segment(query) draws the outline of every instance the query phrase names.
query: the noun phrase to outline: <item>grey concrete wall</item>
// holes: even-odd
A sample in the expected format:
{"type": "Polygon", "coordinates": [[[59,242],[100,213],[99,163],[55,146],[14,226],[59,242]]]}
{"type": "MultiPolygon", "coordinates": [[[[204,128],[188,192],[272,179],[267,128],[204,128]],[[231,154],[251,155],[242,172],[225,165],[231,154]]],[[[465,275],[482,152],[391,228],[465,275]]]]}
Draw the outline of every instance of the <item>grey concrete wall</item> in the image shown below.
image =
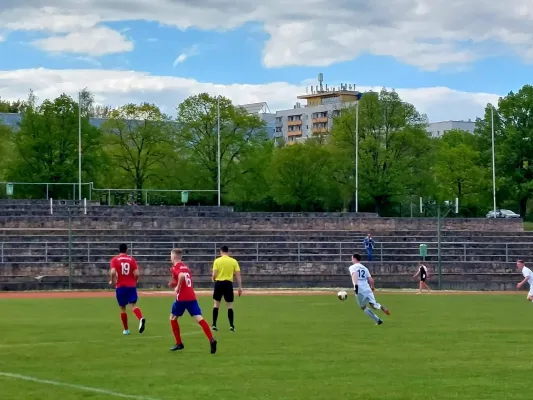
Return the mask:
{"type": "MultiPolygon", "coordinates": [[[[259,217],[242,217],[233,214],[225,217],[154,217],[102,216],[82,217],[78,216],[72,218],[72,227],[76,229],[193,229],[259,230],[264,229],[290,230],[294,229],[299,230],[305,229],[316,230],[348,230],[373,232],[388,231],[435,231],[437,227],[437,220],[428,218],[392,218],[324,217],[320,218],[263,216],[259,217]]],[[[522,232],[524,227],[521,219],[457,219],[442,220],[442,227],[443,231],[522,232]]],[[[68,218],[51,216],[27,217],[13,217],[5,216],[0,218],[0,228],[68,228],[68,218]]]]}
{"type": "MultiPolygon", "coordinates": [[[[318,263],[276,262],[254,263],[242,263],[242,272],[245,287],[340,287],[351,288],[351,282],[348,272],[349,263],[318,263]]],[[[516,283],[521,280],[521,275],[517,273],[513,263],[495,262],[444,262],[442,266],[442,289],[471,290],[515,290],[516,283]]],[[[27,265],[10,263],[2,265],[0,277],[0,290],[61,289],[68,287],[69,267],[67,263],[40,264],[27,265]],[[37,280],[40,275],[45,277],[37,280]]],[[[416,288],[418,283],[411,277],[416,271],[416,263],[407,263],[391,262],[367,264],[376,281],[377,288],[416,288]]],[[[108,263],[72,264],[73,288],[107,288],[108,263]]],[[[166,262],[145,264],[141,268],[141,287],[154,289],[165,288],[168,281],[168,266],[166,262]]],[[[201,263],[190,262],[197,288],[207,288],[212,286],[210,279],[211,263],[201,263]]],[[[436,264],[429,264],[430,278],[429,283],[434,289],[438,282],[436,264]]]]}

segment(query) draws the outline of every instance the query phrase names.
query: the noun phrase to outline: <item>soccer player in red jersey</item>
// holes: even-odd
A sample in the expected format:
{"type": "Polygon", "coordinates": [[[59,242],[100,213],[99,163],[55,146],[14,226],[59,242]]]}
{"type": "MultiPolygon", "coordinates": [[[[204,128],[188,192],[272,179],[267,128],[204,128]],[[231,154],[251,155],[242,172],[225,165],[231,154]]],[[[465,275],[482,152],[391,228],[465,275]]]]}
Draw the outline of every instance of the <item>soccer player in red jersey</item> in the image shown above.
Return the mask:
{"type": "Polygon", "coordinates": [[[120,254],[112,258],[110,265],[110,285],[116,285],[116,298],[121,311],[121,318],[124,330],[123,335],[129,335],[130,333],[128,326],[128,316],[126,310],[126,306],[130,304],[135,315],[139,321],[139,333],[143,333],[145,329],[146,321],[142,314],[141,310],[137,306],[138,297],[136,288],[139,277],[139,270],[135,258],[127,254],[128,249],[126,244],[121,244],[119,247],[120,254]]]}
{"type": "Polygon", "coordinates": [[[174,288],[177,295],[176,300],[173,304],[170,317],[170,322],[176,342],[175,346],[170,349],[172,351],[182,350],[184,347],[180,333],[180,328],[178,322],[178,318],[182,316],[186,310],[196,320],[203,330],[210,343],[211,354],[215,354],[217,349],[217,342],[213,337],[209,324],[203,319],[201,309],[197,301],[195,293],[190,269],[182,262],[182,249],[173,249],[171,253],[171,260],[174,266],[170,269],[172,276],[172,280],[168,285],[174,288]]]}

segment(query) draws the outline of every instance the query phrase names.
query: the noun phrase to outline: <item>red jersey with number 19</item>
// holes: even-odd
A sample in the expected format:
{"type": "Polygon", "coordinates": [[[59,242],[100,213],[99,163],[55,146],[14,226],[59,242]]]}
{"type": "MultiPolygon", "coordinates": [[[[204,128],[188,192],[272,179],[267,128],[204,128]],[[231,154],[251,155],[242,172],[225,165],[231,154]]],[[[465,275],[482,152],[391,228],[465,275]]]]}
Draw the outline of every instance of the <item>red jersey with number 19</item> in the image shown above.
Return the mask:
{"type": "Polygon", "coordinates": [[[177,301],[192,301],[196,300],[196,295],[194,290],[192,278],[190,269],[182,262],[178,262],[171,269],[173,279],[177,284],[179,277],[179,273],[185,273],[185,278],[182,282],[178,292],[177,293],[177,301]]]}
{"type": "Polygon", "coordinates": [[[115,269],[117,273],[117,279],[116,288],[125,287],[136,287],[137,283],[137,278],[133,272],[138,269],[136,261],[133,257],[129,256],[126,254],[120,254],[120,255],[113,257],[110,264],[111,269],[115,269]]]}

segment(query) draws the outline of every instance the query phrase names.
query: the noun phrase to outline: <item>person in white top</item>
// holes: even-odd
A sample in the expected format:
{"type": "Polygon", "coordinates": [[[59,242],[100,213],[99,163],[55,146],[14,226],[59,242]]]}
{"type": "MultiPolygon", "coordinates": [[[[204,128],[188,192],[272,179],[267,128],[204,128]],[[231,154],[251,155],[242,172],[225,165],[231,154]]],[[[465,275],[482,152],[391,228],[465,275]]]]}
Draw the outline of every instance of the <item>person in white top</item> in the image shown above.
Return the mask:
{"type": "Polygon", "coordinates": [[[362,257],[358,254],[353,254],[352,259],[353,264],[349,268],[350,273],[354,287],[354,291],[359,305],[365,314],[375,321],[377,325],[381,325],[384,322],[370,309],[366,306],[370,305],[375,309],[379,309],[387,315],[390,315],[390,311],[376,301],[373,292],[375,288],[374,281],[368,269],[360,263],[362,257]]]}
{"type": "Polygon", "coordinates": [[[517,284],[517,288],[520,289],[527,283],[529,283],[529,292],[527,296],[527,300],[529,301],[533,301],[533,274],[532,270],[525,266],[525,262],[522,260],[517,260],[516,264],[519,271],[521,271],[524,278],[522,281],[517,284]]]}

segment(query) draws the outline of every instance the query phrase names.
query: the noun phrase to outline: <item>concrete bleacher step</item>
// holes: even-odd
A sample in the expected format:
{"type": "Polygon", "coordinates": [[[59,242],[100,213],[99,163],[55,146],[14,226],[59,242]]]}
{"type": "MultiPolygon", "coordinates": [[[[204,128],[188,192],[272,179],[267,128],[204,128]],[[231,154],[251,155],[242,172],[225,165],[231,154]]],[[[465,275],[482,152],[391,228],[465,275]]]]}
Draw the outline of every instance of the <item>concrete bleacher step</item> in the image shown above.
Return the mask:
{"type": "MultiPolygon", "coordinates": [[[[289,233],[294,236],[300,235],[327,236],[335,235],[340,236],[352,236],[363,239],[368,232],[348,227],[344,229],[315,229],[311,228],[301,229],[294,228],[286,229],[266,228],[259,226],[251,230],[247,228],[240,229],[236,228],[230,230],[224,227],[218,228],[200,228],[196,227],[171,229],[163,228],[138,229],[134,227],[120,228],[114,228],[110,226],[103,228],[91,228],[80,226],[73,226],[72,233],[79,235],[97,235],[102,234],[125,235],[143,235],[147,236],[176,234],[183,235],[197,235],[202,234],[217,235],[224,234],[245,235],[249,234],[260,235],[281,235],[289,233]]],[[[444,238],[455,239],[470,238],[477,241],[481,238],[504,237],[510,240],[519,237],[533,237],[533,232],[496,232],[488,231],[484,232],[464,231],[442,231],[440,235],[444,238]]],[[[395,230],[385,230],[376,228],[371,231],[375,240],[385,240],[396,237],[404,240],[422,238],[437,238],[436,229],[432,230],[401,231],[395,230]]],[[[68,223],[67,225],[55,228],[44,228],[39,226],[20,228],[12,227],[8,228],[0,227],[0,235],[7,235],[15,233],[21,235],[44,234],[56,234],[62,231],[68,231],[68,223]]]]}
{"type": "MultiPolygon", "coordinates": [[[[179,217],[170,215],[153,217],[120,215],[106,216],[77,216],[70,218],[73,228],[100,229],[104,228],[125,229],[190,229],[194,228],[215,229],[240,229],[244,230],[269,229],[299,229],[330,230],[339,229],[369,231],[383,231],[390,230],[411,231],[436,230],[436,220],[428,218],[400,219],[384,218],[363,218],[352,215],[347,215],[341,218],[330,216],[311,217],[307,215],[297,216],[282,216],[273,214],[260,216],[249,213],[234,213],[230,215],[211,217],[179,217]]],[[[518,219],[456,219],[443,220],[442,230],[453,230],[512,231],[516,232],[523,231],[522,221],[518,219]]],[[[35,217],[0,217],[0,227],[7,228],[65,228],[68,224],[67,218],[51,215],[35,217]]]]}
{"type": "MultiPolygon", "coordinates": [[[[127,240],[132,241],[198,241],[203,238],[210,240],[249,241],[253,238],[257,241],[263,239],[269,241],[275,240],[280,241],[286,241],[293,238],[302,241],[319,241],[325,239],[341,241],[362,242],[364,236],[354,232],[339,233],[335,231],[284,231],[258,230],[250,232],[242,231],[212,230],[144,230],[140,231],[134,230],[95,230],[91,231],[83,230],[72,230],[72,237],[81,241],[85,240],[106,241],[112,240],[119,241],[127,240]]],[[[518,243],[533,242],[533,234],[525,234],[518,236],[473,236],[457,234],[458,235],[442,235],[441,242],[461,242],[478,243],[499,242],[518,243]]],[[[11,240],[43,240],[50,236],[68,238],[68,229],[48,230],[14,230],[2,229],[0,233],[0,240],[4,238],[11,240]]],[[[382,242],[415,243],[437,243],[437,235],[411,236],[397,234],[397,236],[375,236],[377,247],[382,242]]]]}

